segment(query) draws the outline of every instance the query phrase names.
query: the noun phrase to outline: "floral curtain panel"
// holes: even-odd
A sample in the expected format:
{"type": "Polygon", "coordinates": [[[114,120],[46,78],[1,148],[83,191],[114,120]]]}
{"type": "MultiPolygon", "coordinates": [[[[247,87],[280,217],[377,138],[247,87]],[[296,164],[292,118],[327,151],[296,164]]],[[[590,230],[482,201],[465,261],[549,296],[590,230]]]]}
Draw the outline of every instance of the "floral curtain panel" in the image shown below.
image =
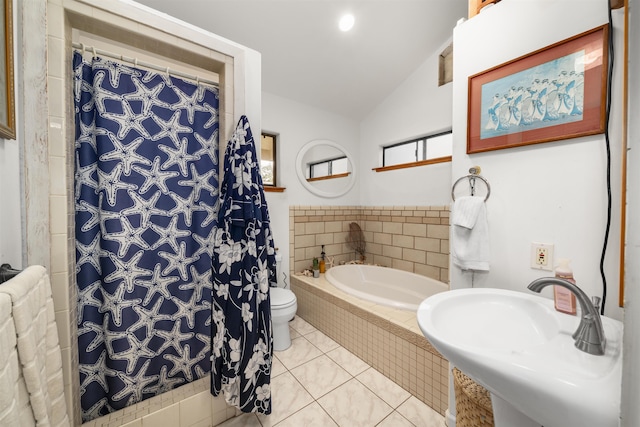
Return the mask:
{"type": "Polygon", "coordinates": [[[272,355],[272,341],[269,285],[276,280],[275,250],[254,141],[248,120],[243,116],[227,146],[224,163],[224,173],[220,195],[221,206],[215,237],[213,260],[213,305],[212,346],[213,358],[211,392],[215,395],[222,393],[229,404],[245,412],[257,412],[267,414],[271,412],[270,378],[272,355]]]}
{"type": "Polygon", "coordinates": [[[205,376],[210,371],[211,327],[211,278],[212,232],[217,220],[218,180],[218,90],[178,79],[96,58],[89,64],[75,51],[73,60],[76,125],[75,207],[76,269],[78,288],[78,334],[82,417],[87,421],[205,376]]]}

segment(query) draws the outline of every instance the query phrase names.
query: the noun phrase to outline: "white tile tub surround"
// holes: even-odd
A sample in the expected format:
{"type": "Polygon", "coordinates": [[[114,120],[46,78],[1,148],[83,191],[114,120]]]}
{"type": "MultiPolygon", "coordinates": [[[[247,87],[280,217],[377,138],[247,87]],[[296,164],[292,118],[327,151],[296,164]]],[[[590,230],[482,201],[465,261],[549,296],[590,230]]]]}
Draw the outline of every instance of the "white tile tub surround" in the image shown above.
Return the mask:
{"type": "MultiPolygon", "coordinates": [[[[75,287],[75,249],[73,187],[74,175],[74,125],[71,83],[71,46],[73,30],[79,29],[129,46],[147,39],[149,50],[167,46],[166,51],[154,53],[170,57],[176,51],[207,60],[221,77],[221,101],[220,116],[221,142],[230,136],[240,115],[246,114],[257,132],[261,127],[260,53],[127,0],[49,0],[45,2],[18,2],[14,14],[19,21],[22,42],[18,78],[22,80],[18,86],[23,104],[23,137],[25,150],[26,264],[40,264],[47,267],[51,276],[53,297],[63,360],[63,373],[68,412],[74,425],[80,425],[80,396],[78,375],[77,324],[77,293],[75,287]]],[[[207,389],[196,392],[160,395],[160,404],[139,403],[122,417],[110,415],[109,419],[100,418],[102,426],[121,425],[141,426],[143,416],[154,416],[160,419],[191,426],[217,424],[235,413],[210,396],[207,389]],[[193,405],[205,411],[193,411],[186,405],[193,405]],[[206,418],[192,419],[202,413],[206,413],[206,418]],[[153,415],[154,408],[163,413],[153,415]],[[172,404],[164,406],[170,399],[172,404]]],[[[145,425],[161,425],[152,423],[149,417],[145,425]]]]}
{"type": "Polygon", "coordinates": [[[83,427],[116,427],[120,426],[135,427],[193,427],[217,425],[235,416],[236,409],[228,406],[222,396],[212,397],[209,390],[210,378],[206,377],[196,381],[115,412],[82,424],[83,427]]]}

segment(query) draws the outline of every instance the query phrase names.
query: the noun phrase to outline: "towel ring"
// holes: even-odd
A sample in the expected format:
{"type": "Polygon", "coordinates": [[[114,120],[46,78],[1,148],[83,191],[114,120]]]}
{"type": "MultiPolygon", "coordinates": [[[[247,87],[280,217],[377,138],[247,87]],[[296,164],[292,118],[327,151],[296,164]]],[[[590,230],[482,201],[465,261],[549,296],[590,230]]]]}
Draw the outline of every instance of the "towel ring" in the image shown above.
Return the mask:
{"type": "MultiPolygon", "coordinates": [[[[478,178],[484,182],[487,188],[487,193],[484,200],[486,202],[490,196],[491,190],[490,185],[486,179],[476,173],[469,173],[471,174],[461,177],[453,184],[451,192],[452,200],[455,201],[455,196],[454,194],[455,188],[460,182],[466,178],[469,182],[471,189],[471,195],[474,196],[475,194],[475,179],[478,178]]],[[[477,170],[475,168],[470,168],[470,172],[477,170]]]]}

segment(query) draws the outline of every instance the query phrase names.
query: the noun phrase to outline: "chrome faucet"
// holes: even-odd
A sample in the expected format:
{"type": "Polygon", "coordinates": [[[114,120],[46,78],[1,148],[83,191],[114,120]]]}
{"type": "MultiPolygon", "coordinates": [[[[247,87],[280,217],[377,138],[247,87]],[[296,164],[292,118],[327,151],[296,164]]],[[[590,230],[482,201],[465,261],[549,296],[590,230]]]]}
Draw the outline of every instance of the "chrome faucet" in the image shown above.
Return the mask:
{"type": "Polygon", "coordinates": [[[576,297],[580,305],[582,313],[582,318],[578,327],[572,336],[575,340],[575,345],[578,349],[593,355],[604,355],[606,340],[600,315],[588,297],[581,289],[571,282],[561,279],[550,277],[543,277],[535,280],[528,285],[528,289],[535,292],[540,293],[542,289],[549,285],[561,286],[571,291],[576,297]]]}

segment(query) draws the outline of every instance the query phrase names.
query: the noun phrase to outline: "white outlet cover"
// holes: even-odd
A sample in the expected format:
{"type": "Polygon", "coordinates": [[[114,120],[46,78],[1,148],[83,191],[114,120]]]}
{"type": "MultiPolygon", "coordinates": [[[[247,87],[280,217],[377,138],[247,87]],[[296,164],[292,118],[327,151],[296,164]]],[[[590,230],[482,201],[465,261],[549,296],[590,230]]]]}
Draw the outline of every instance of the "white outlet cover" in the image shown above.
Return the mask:
{"type": "Polygon", "coordinates": [[[554,271],[554,244],[534,242],[532,242],[531,245],[530,268],[534,269],[539,270],[554,271]],[[547,253],[547,260],[546,264],[542,265],[538,264],[537,258],[538,250],[541,249],[545,249],[547,253]]]}

